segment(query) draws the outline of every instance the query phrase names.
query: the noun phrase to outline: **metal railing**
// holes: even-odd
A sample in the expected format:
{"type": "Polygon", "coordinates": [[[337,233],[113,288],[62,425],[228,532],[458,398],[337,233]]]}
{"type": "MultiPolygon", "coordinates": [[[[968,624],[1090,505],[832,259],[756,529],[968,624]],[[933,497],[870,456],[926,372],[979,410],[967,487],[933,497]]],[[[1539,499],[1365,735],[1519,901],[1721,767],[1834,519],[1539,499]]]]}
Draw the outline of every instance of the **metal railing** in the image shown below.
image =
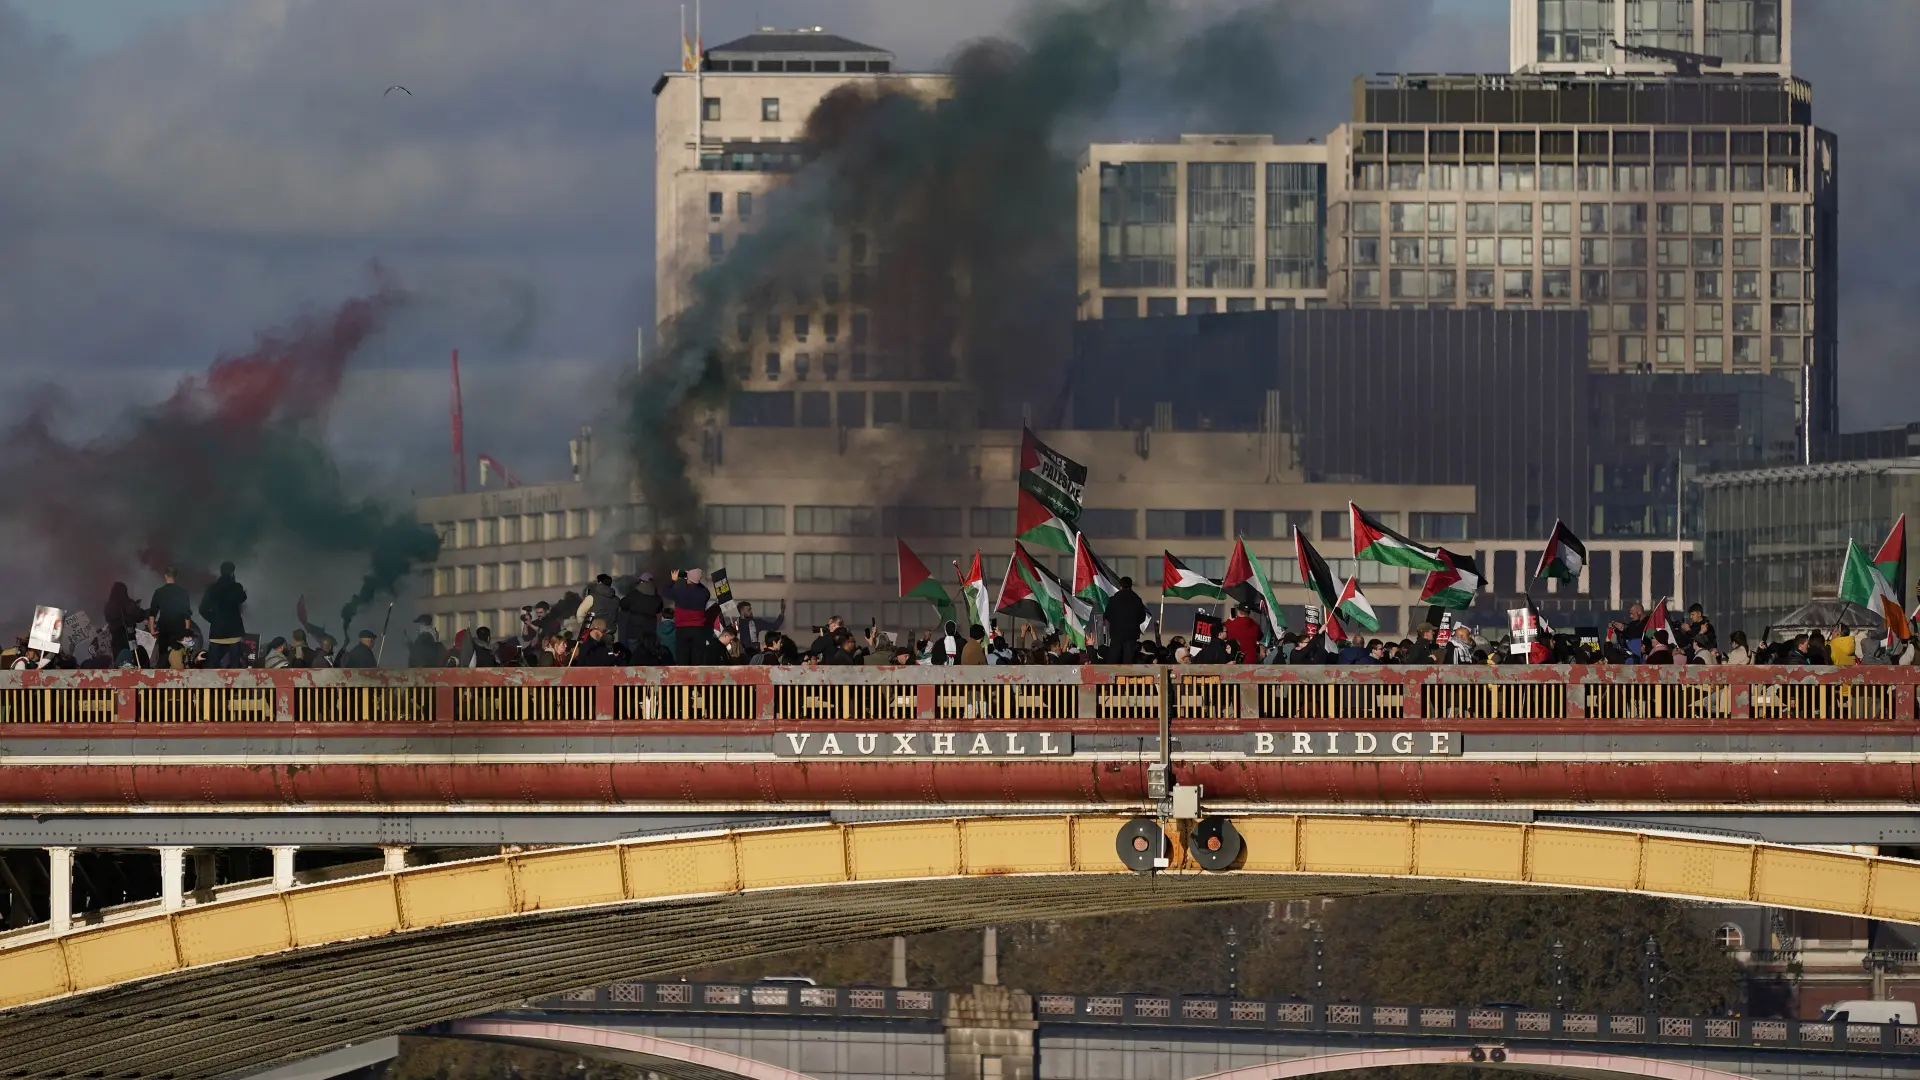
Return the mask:
{"type": "Polygon", "coordinates": [[[1649,667],[1251,666],[1160,668],[1141,667],[804,667],[198,671],[0,671],[0,724],[317,722],[321,723],[498,723],[597,720],[647,721],[1074,720],[1158,721],[1164,705],[1175,719],[1341,722],[1574,721],[1714,725],[1725,721],[1912,724],[1920,668],[1649,667]]]}
{"type": "Polygon", "coordinates": [[[897,1020],[902,1019],[937,1020],[945,1016],[948,994],[942,990],[866,987],[820,987],[798,982],[712,983],[626,981],[527,1002],[527,1008],[550,1012],[612,1012],[740,1014],[779,1016],[827,1016],[897,1020]]]}

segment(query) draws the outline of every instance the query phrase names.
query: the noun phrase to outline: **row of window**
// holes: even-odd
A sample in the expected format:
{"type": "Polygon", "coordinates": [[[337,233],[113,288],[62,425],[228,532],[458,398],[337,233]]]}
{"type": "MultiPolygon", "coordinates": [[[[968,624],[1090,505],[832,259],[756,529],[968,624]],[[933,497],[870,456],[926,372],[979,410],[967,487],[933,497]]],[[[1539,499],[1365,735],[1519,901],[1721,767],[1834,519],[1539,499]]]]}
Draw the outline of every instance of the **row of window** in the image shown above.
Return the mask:
{"type": "Polygon", "coordinates": [[[1651,220],[1648,203],[1418,202],[1353,202],[1349,209],[1349,232],[1356,234],[1381,232],[1382,221],[1392,233],[1454,233],[1463,220],[1468,234],[1534,234],[1537,219],[1541,234],[1572,234],[1576,218],[1582,235],[1646,235],[1650,219],[1659,234],[1722,233],[1730,215],[1733,234],[1756,235],[1768,230],[1775,236],[1804,236],[1812,232],[1804,203],[1653,203],[1651,220]]]}
{"type": "MultiPolygon", "coordinates": [[[[1143,305],[1147,317],[1180,315],[1180,298],[1175,296],[1107,296],[1102,298],[1101,318],[1128,318],[1141,316],[1143,305]]],[[[1256,311],[1262,309],[1258,297],[1187,297],[1185,313],[1190,315],[1256,311]]],[[[1265,300],[1265,310],[1319,309],[1325,307],[1326,299],[1317,297],[1304,298],[1297,304],[1291,297],[1270,297],[1265,300]]]]}
{"type": "MultiPolygon", "coordinates": [[[[1459,158],[1462,153],[1469,157],[1532,158],[1537,154],[1548,158],[1619,159],[1642,162],[1651,157],[1660,159],[1709,158],[1798,158],[1803,144],[1799,129],[1717,129],[1698,127],[1659,129],[1586,128],[1582,129],[1536,129],[1515,126],[1498,129],[1361,128],[1355,132],[1355,154],[1366,156],[1459,158]]],[[[1584,0],[1607,3],[1612,0],[1584,0]]]]}
{"type": "MultiPolygon", "coordinates": [[[[823,340],[828,343],[838,342],[842,335],[841,313],[829,311],[820,313],[796,313],[789,320],[776,312],[759,316],[749,313],[737,314],[735,324],[735,336],[739,344],[751,344],[757,339],[773,345],[788,340],[803,344],[808,343],[817,326],[823,340]]],[[[870,341],[870,315],[862,310],[849,313],[845,326],[847,339],[854,345],[864,345],[870,341]]],[[[836,295],[827,298],[828,303],[838,303],[840,298],[836,295]]]]}
{"type": "MultiPolygon", "coordinates": [[[[445,547],[465,548],[590,537],[598,533],[610,511],[599,509],[577,509],[441,522],[434,526],[445,547]]],[[[645,506],[623,507],[621,512],[629,515],[629,527],[641,531],[651,529],[651,516],[645,506]]]]}
{"type": "Polygon", "coordinates": [[[1672,165],[1542,164],[1442,164],[1358,162],[1353,167],[1350,188],[1356,191],[1546,191],[1712,193],[1718,192],[1795,193],[1805,191],[1799,164],[1672,165]]]}
{"type": "MultiPolygon", "coordinates": [[[[1657,271],[1651,275],[1651,294],[1648,271],[1545,270],[1538,272],[1538,296],[1550,300],[1573,300],[1577,283],[1578,298],[1588,302],[1695,299],[1717,309],[1721,300],[1752,301],[1764,300],[1791,301],[1812,298],[1814,281],[1798,272],[1774,273],[1764,281],[1760,271],[1734,271],[1731,292],[1724,291],[1722,272],[1657,271]]],[[[1490,299],[1497,295],[1513,299],[1534,298],[1536,273],[1529,269],[1489,270],[1446,270],[1393,270],[1386,273],[1387,294],[1395,298],[1490,299]]],[[[1771,323],[1778,332],[1799,333],[1810,325],[1810,310],[1800,303],[1771,303],[1771,323]]],[[[1381,295],[1382,271],[1358,268],[1350,273],[1350,294],[1355,301],[1377,300],[1381,295]]],[[[1735,304],[1756,323],[1760,304],[1735,304]]]]}
{"type": "MultiPolygon", "coordinates": [[[[1463,243],[1452,238],[1391,238],[1384,246],[1386,266],[1532,266],[1537,264],[1552,267],[1573,265],[1574,241],[1568,238],[1476,238],[1469,237],[1463,243]]],[[[1770,253],[1757,241],[1733,241],[1731,265],[1737,268],[1797,268],[1811,263],[1811,241],[1788,240],[1773,240],[1770,253]]],[[[1579,264],[1584,267],[1646,267],[1649,248],[1645,239],[1590,239],[1578,241],[1579,264]]],[[[1727,264],[1727,249],[1722,240],[1656,241],[1654,264],[1659,267],[1721,267],[1727,264]]],[[[1357,238],[1351,241],[1350,264],[1360,268],[1382,266],[1383,245],[1378,238],[1357,238]]],[[[1774,274],[1775,296],[1799,296],[1801,285],[1799,273],[1774,274]]],[[[1749,296],[1758,296],[1759,273],[1735,274],[1736,289],[1742,281],[1751,283],[1749,296]]],[[[1704,279],[1717,284],[1720,278],[1717,271],[1704,279]]],[[[1672,280],[1684,280],[1684,275],[1674,275],[1672,280]]]]}
{"type": "MultiPolygon", "coordinates": [[[[968,536],[1002,538],[1016,535],[1015,508],[959,507],[896,506],[877,508],[797,506],[792,509],[794,535],[871,536],[878,535],[925,536],[959,536],[964,515],[968,536]]],[[[1092,539],[1137,539],[1143,520],[1147,539],[1225,538],[1228,512],[1217,509],[1135,509],[1086,508],[1077,524],[1092,539]]],[[[708,530],[716,535],[782,535],[786,533],[786,506],[713,505],[708,507],[708,530]]],[[[1304,510],[1234,510],[1231,517],[1234,535],[1257,540],[1286,539],[1296,527],[1310,534],[1315,512],[1304,510]]],[[[1466,539],[1469,515],[1449,512],[1412,512],[1407,515],[1407,533],[1416,539],[1442,542],[1466,539]]],[[[1347,538],[1347,510],[1318,511],[1320,540],[1347,538]]],[[[1388,510],[1377,515],[1388,528],[1400,528],[1401,513],[1388,510]]]]}
{"type": "Polygon", "coordinates": [[[1659,335],[1650,341],[1644,336],[1596,337],[1589,338],[1589,366],[1606,371],[1616,363],[1625,370],[1653,369],[1678,371],[1687,370],[1690,357],[1692,370],[1761,370],[1764,356],[1776,370],[1810,364],[1809,338],[1779,334],[1766,339],[1756,335],[1710,336],[1697,334],[1690,337],[1675,335],[1659,335]]]}

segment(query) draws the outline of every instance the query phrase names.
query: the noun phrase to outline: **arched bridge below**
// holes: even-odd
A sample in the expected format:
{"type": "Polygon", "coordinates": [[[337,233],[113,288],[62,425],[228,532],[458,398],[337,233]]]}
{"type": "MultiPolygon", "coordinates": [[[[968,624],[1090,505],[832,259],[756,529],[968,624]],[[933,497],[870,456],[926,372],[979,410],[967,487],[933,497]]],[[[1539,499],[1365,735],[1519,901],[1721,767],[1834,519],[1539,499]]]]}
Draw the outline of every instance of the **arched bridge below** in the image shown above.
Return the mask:
{"type": "Polygon", "coordinates": [[[1152,877],[1122,870],[1114,846],[1124,816],[1037,814],[1019,817],[889,821],[740,830],[528,851],[303,885],[274,881],[195,905],[143,905],[61,931],[47,924],[0,938],[0,1077],[204,1078],[495,1009],[563,988],[652,975],[833,941],[1192,904],[1411,891],[1591,889],[1766,905],[1920,923],[1920,863],[1711,837],[1657,835],[1597,827],[1325,815],[1238,815],[1247,850],[1234,870],[1205,874],[1185,863],[1152,877]]]}

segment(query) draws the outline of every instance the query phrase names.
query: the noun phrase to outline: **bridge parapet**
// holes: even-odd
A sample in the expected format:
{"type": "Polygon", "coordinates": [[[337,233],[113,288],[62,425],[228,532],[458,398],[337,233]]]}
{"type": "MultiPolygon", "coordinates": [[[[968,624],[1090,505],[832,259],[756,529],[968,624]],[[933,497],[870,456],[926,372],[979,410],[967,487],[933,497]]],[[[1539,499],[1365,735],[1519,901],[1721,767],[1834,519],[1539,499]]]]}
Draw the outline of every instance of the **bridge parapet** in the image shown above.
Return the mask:
{"type": "Polygon", "coordinates": [[[405,723],[598,721],[994,720],[1079,723],[1157,720],[1169,685],[1174,719],[1240,719],[1441,721],[1466,719],[1671,721],[1782,720],[1912,722],[1920,670],[1905,668],[1582,666],[1250,666],[1163,669],[1116,667],[729,667],[713,668],[144,671],[0,672],[0,724],[183,723],[202,722],[405,723]]]}

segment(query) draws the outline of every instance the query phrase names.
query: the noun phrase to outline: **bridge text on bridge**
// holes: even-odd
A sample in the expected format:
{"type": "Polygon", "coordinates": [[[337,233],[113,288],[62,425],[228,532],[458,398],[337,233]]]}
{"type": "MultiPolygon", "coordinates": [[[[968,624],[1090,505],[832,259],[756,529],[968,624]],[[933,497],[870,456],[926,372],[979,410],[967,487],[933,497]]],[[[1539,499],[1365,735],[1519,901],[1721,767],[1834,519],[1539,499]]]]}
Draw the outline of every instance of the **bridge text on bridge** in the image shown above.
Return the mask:
{"type": "Polygon", "coordinates": [[[1072,756],[1074,739],[1069,732],[1006,732],[929,733],[925,732],[780,732],[774,740],[777,756],[804,758],[833,757],[1013,757],[1072,756]]]}
{"type": "Polygon", "coordinates": [[[1459,756],[1461,752],[1460,734],[1456,732],[1428,731],[1322,731],[1306,732],[1252,732],[1245,736],[1245,753],[1249,756],[1326,757],[1439,757],[1459,756]]]}

